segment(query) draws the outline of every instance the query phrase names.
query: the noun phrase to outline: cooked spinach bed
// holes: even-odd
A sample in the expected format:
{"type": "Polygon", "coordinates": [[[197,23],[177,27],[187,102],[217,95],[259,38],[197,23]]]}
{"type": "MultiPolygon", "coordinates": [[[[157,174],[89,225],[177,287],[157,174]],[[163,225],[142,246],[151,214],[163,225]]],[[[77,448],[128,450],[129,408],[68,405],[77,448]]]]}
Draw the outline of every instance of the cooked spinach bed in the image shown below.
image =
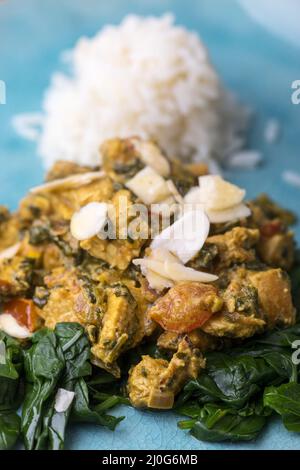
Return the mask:
{"type": "Polygon", "coordinates": [[[20,436],[27,450],[39,450],[43,449],[56,450],[63,449],[64,445],[66,428],[70,421],[95,423],[113,430],[124,417],[115,418],[106,412],[119,403],[125,403],[123,398],[108,392],[100,394],[99,387],[108,390],[107,385],[113,390],[113,384],[111,376],[109,383],[105,373],[101,375],[102,380],[94,380],[89,384],[93,369],[90,360],[90,345],[84,329],[78,323],[59,323],[54,330],[42,329],[32,337],[31,344],[22,348],[19,343],[0,332],[0,340],[6,346],[1,350],[5,352],[0,365],[0,450],[12,448],[20,436]],[[56,412],[55,407],[56,392],[60,388],[76,393],[72,405],[64,412],[56,412]],[[22,402],[21,418],[17,415],[17,410],[22,402]]]}
{"type": "Polygon", "coordinates": [[[300,324],[287,329],[274,332],[254,340],[249,341],[240,348],[236,347],[226,352],[216,352],[207,354],[207,367],[197,380],[191,381],[186,385],[177,402],[176,411],[190,418],[179,422],[179,427],[190,431],[193,436],[200,440],[220,442],[225,440],[236,441],[244,441],[251,440],[257,437],[265,425],[269,416],[274,412],[280,414],[286,428],[290,431],[300,432],[300,399],[299,368],[296,364],[295,351],[292,344],[300,338],[300,324]]]}
{"type": "MultiPolygon", "coordinates": [[[[107,411],[117,405],[130,403],[122,393],[122,381],[118,382],[109,374],[91,366],[89,342],[84,330],[78,323],[60,323],[53,331],[42,329],[32,337],[31,344],[21,347],[20,343],[0,332],[2,360],[0,366],[0,450],[11,449],[20,437],[26,449],[34,450],[45,449],[58,450],[64,448],[66,429],[70,422],[95,423],[113,431],[123,418],[109,415],[107,411]],[[55,411],[55,398],[59,387],[76,393],[71,406],[64,412],[55,411]],[[21,419],[16,412],[22,402],[21,419]],[[5,364],[2,358],[5,350],[5,364]]],[[[300,341],[300,323],[290,328],[276,331],[249,341],[241,347],[232,348],[226,352],[214,352],[207,354],[207,369],[195,380],[188,382],[175,405],[175,412],[188,418],[178,422],[180,429],[189,430],[191,435],[200,440],[215,442],[228,441],[248,441],[256,438],[265,426],[269,417],[274,414],[280,415],[287,430],[300,433],[300,400],[299,367],[293,363],[299,355],[293,347],[295,341],[300,341]]]]}

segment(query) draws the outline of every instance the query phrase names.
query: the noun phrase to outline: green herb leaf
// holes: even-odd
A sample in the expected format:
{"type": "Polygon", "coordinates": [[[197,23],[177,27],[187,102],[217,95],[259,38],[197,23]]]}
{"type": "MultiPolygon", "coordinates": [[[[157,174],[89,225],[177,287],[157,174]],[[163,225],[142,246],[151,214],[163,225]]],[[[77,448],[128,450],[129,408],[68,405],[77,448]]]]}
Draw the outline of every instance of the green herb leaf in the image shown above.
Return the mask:
{"type": "Polygon", "coordinates": [[[20,419],[18,415],[14,412],[10,412],[4,413],[0,413],[0,450],[8,450],[12,448],[15,444],[19,436],[20,430],[20,419]]]}
{"type": "Polygon", "coordinates": [[[290,383],[288,384],[284,384],[278,387],[274,387],[274,386],[266,388],[264,395],[264,405],[269,407],[275,411],[282,416],[283,422],[285,426],[289,431],[300,432],[300,384],[296,383],[290,383]]]}

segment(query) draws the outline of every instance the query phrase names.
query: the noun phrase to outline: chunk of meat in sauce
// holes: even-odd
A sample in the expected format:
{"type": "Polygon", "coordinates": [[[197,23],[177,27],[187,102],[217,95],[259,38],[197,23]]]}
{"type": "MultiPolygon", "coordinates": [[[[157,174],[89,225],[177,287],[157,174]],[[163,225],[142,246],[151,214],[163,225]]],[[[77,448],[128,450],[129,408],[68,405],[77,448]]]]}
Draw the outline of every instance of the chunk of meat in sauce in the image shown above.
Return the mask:
{"type": "Polygon", "coordinates": [[[223,310],[215,315],[204,324],[202,328],[208,334],[219,337],[242,338],[247,338],[252,336],[256,333],[261,332],[265,326],[265,322],[261,315],[259,308],[258,296],[256,288],[251,284],[247,278],[247,271],[244,269],[239,269],[231,273],[231,279],[227,287],[222,293],[222,297],[224,301],[224,306],[223,310]]]}
{"type": "Polygon", "coordinates": [[[49,292],[49,296],[45,305],[39,312],[40,316],[45,320],[45,326],[53,329],[58,322],[77,322],[85,326],[90,325],[100,326],[105,306],[104,295],[102,287],[95,284],[85,277],[81,277],[79,273],[74,269],[67,270],[63,268],[57,268],[44,278],[45,285],[49,292]]]}
{"type": "Polygon", "coordinates": [[[81,174],[89,172],[98,170],[98,168],[92,168],[87,166],[83,166],[76,163],[70,161],[58,160],[54,164],[48,172],[46,176],[46,182],[52,181],[57,179],[61,179],[75,174],[81,174]]]}
{"type": "Polygon", "coordinates": [[[236,227],[231,230],[220,235],[215,235],[208,238],[206,243],[207,245],[212,244],[218,248],[218,260],[216,264],[216,270],[219,271],[230,267],[236,264],[249,263],[256,260],[256,255],[255,248],[259,240],[260,236],[259,230],[255,229],[250,229],[242,227],[236,227]]]}
{"type": "Polygon", "coordinates": [[[123,352],[137,345],[142,339],[145,333],[144,317],[140,314],[136,301],[128,289],[124,284],[119,283],[106,289],[107,301],[107,308],[103,317],[101,328],[98,341],[92,348],[92,353],[96,359],[96,364],[104,368],[116,376],[120,377],[120,371],[116,361],[123,352]]]}
{"type": "Polygon", "coordinates": [[[6,207],[0,205],[0,252],[11,246],[15,244],[19,241],[20,236],[19,235],[19,222],[16,216],[11,214],[6,207]]]}
{"type": "MultiPolygon", "coordinates": [[[[207,334],[199,329],[197,329],[192,331],[186,335],[194,346],[202,352],[212,351],[221,348],[223,344],[223,341],[216,337],[207,334]]],[[[180,334],[173,332],[168,331],[164,331],[159,337],[157,341],[157,346],[162,349],[169,351],[176,351],[179,344],[185,335],[180,334]]]]}
{"type": "Polygon", "coordinates": [[[290,281],[286,273],[280,269],[271,269],[261,272],[250,272],[248,277],[253,286],[257,289],[260,307],[265,317],[269,330],[277,326],[282,326],[286,327],[294,324],[296,317],[296,311],[293,305],[291,291],[290,281]]]}
{"type": "Polygon", "coordinates": [[[205,360],[198,349],[194,348],[188,338],[184,338],[180,343],[177,351],[169,362],[162,359],[155,359],[148,356],[143,356],[142,361],[137,365],[131,368],[129,375],[128,388],[129,397],[133,406],[140,408],[169,409],[173,407],[175,397],[188,380],[197,378],[198,374],[205,365],[205,360]]]}
{"type": "Polygon", "coordinates": [[[10,259],[6,259],[0,262],[0,301],[6,301],[14,297],[23,296],[27,294],[31,287],[31,279],[33,271],[33,264],[31,260],[25,257],[18,255],[10,259]]]}

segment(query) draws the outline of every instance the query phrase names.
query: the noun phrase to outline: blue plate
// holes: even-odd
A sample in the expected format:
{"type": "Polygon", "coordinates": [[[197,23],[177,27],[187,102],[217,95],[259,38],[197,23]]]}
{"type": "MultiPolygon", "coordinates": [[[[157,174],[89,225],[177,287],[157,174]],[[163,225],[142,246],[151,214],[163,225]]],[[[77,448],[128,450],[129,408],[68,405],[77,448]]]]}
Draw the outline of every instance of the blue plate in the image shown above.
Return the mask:
{"type": "MultiPolygon", "coordinates": [[[[293,105],[291,101],[291,83],[300,77],[299,50],[270,35],[250,20],[234,0],[184,0],[136,0],[100,2],[96,0],[62,0],[55,2],[48,0],[29,0],[23,1],[11,0],[0,4],[0,80],[6,81],[7,93],[7,105],[0,105],[0,201],[14,208],[30,186],[41,183],[43,170],[34,145],[24,141],[16,136],[11,126],[11,117],[17,113],[39,110],[44,89],[48,84],[51,73],[59,67],[59,55],[62,49],[70,48],[81,34],[92,35],[107,22],[118,23],[127,13],[156,14],[171,11],[175,14],[178,22],[198,32],[209,47],[213,61],[227,85],[255,110],[256,117],[249,145],[262,151],[265,159],[264,165],[250,172],[230,171],[227,176],[247,189],[250,198],[263,190],[300,215],[299,201],[300,190],[289,186],[281,179],[283,169],[300,170],[299,153],[300,106],[293,105]],[[263,138],[263,128],[268,119],[276,117],[282,125],[282,138],[276,145],[267,145],[263,138]]],[[[127,416],[114,433],[96,426],[74,426],[67,439],[67,447],[71,449],[294,449],[300,449],[300,441],[298,435],[287,432],[277,419],[272,420],[256,442],[237,444],[211,444],[199,442],[182,431],[178,430],[176,424],[178,418],[171,412],[142,412],[127,408],[117,410],[127,416]]],[[[298,227],[297,232],[298,241],[300,232],[298,227]]]]}

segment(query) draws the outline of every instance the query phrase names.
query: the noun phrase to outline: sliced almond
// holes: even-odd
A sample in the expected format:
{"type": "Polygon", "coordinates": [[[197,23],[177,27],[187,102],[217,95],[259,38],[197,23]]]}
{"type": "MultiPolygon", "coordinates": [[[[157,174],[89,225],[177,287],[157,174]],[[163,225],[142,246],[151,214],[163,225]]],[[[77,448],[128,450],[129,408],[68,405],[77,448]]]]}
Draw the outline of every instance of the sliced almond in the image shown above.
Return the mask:
{"type": "Polygon", "coordinates": [[[174,196],[174,198],[178,204],[182,204],[183,202],[183,198],[179,192],[176,186],[172,180],[167,180],[166,182],[172,195],[174,196]]]}
{"type": "Polygon", "coordinates": [[[6,313],[0,315],[0,330],[4,331],[8,335],[18,339],[22,339],[29,338],[31,335],[29,329],[24,326],[21,326],[11,314],[6,313]]]}
{"type": "Polygon", "coordinates": [[[148,205],[155,203],[160,202],[170,196],[171,194],[170,190],[164,178],[151,168],[152,167],[147,166],[142,170],[137,173],[133,178],[126,182],[126,187],[132,191],[141,201],[148,205]]]}
{"type": "Polygon", "coordinates": [[[251,210],[244,204],[240,204],[226,210],[220,211],[207,211],[207,214],[209,219],[211,223],[223,223],[235,220],[246,218],[250,216],[251,214],[251,210]]]}
{"type": "Polygon", "coordinates": [[[167,261],[164,264],[164,273],[166,273],[167,277],[173,281],[179,282],[188,281],[207,283],[216,281],[218,278],[218,276],[196,270],[192,268],[187,267],[179,263],[174,263],[167,261]]]}
{"type": "Polygon", "coordinates": [[[177,212],[178,208],[178,204],[176,203],[174,198],[173,196],[169,196],[169,197],[162,201],[158,203],[151,204],[151,206],[150,210],[152,214],[159,214],[163,217],[168,217],[172,215],[177,212]]]}
{"type": "Polygon", "coordinates": [[[20,248],[21,244],[20,242],[17,243],[11,246],[0,252],[0,261],[6,259],[10,259],[14,257],[18,252],[20,248]]]}
{"type": "Polygon", "coordinates": [[[148,269],[147,274],[147,278],[150,288],[154,289],[155,291],[160,292],[165,289],[173,287],[174,283],[170,280],[166,278],[161,276],[158,274],[148,269]]]}
{"type": "Polygon", "coordinates": [[[152,249],[162,248],[174,254],[185,264],[197,254],[204,244],[208,236],[210,227],[209,220],[203,209],[193,209],[187,212],[186,212],[172,225],[168,227],[153,239],[151,246],[152,249]]]}
{"type": "Polygon", "coordinates": [[[146,258],[144,259],[134,260],[133,263],[140,266],[142,272],[148,280],[150,286],[157,290],[170,287],[176,282],[190,281],[206,283],[217,281],[218,277],[208,273],[198,271],[192,268],[187,267],[175,260],[170,259],[165,261],[159,259],[157,260],[146,258]]]}
{"type": "Polygon", "coordinates": [[[102,230],[105,225],[107,221],[108,209],[108,204],[104,203],[95,202],[91,202],[83,207],[77,212],[73,214],[70,225],[70,230],[73,237],[80,241],[89,239],[98,234],[102,230]]]}
{"type": "Polygon", "coordinates": [[[193,205],[199,204],[204,207],[205,205],[201,203],[200,204],[200,199],[201,195],[200,188],[199,186],[194,186],[196,187],[192,187],[184,197],[184,204],[188,204],[193,205]]]}
{"type": "Polygon", "coordinates": [[[101,171],[93,171],[95,172],[90,172],[68,176],[68,177],[55,180],[49,182],[42,185],[31,188],[30,193],[42,193],[53,192],[59,190],[75,188],[86,185],[92,182],[105,176],[105,172],[101,171]]]}
{"type": "Polygon", "coordinates": [[[199,198],[198,202],[204,204],[206,209],[215,210],[215,211],[227,209],[236,205],[240,204],[243,200],[245,196],[246,192],[242,189],[237,186],[226,181],[219,175],[208,175],[199,177],[199,185],[200,187],[198,193],[199,198]]]}
{"type": "Polygon", "coordinates": [[[142,161],[148,166],[152,168],[160,175],[164,177],[169,176],[170,172],[170,164],[166,157],[162,154],[160,149],[155,143],[150,141],[146,141],[136,138],[131,140],[135,148],[139,154],[142,161]]]}

